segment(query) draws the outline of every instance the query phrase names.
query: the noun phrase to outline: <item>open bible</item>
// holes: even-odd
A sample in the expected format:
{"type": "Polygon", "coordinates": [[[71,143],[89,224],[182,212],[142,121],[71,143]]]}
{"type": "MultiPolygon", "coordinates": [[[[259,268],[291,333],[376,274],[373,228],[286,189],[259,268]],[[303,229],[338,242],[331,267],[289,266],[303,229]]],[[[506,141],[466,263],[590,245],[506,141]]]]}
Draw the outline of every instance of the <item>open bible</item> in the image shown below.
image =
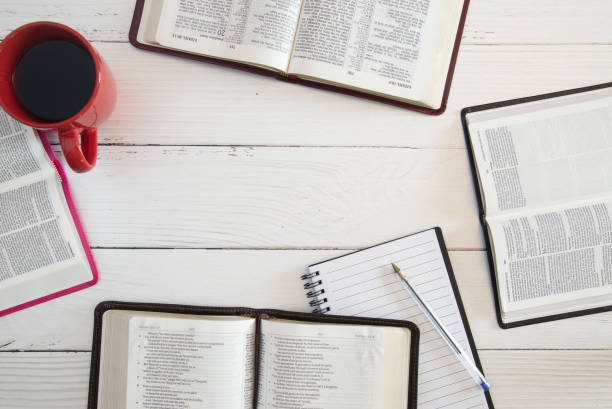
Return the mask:
{"type": "Polygon", "coordinates": [[[480,204],[498,305],[498,320],[501,327],[510,327],[612,309],[612,83],[517,100],[466,108],[462,114],[480,204]]]}
{"type": "Polygon", "coordinates": [[[45,136],[11,118],[7,113],[0,109],[0,316],[10,313],[95,284],[98,276],[91,252],[72,201],[65,174],[45,136]]]}
{"type": "Polygon", "coordinates": [[[130,41],[139,48],[173,50],[203,57],[206,61],[220,63],[271,75],[309,85],[385,101],[431,114],[439,114],[444,110],[469,0],[411,0],[399,1],[377,0],[341,1],[329,0],[263,0],[254,2],[243,0],[138,0],[130,33],[130,41]]]}
{"type": "Polygon", "coordinates": [[[416,367],[418,359],[418,329],[410,322],[327,316],[272,310],[259,310],[244,308],[201,307],[105,302],[96,308],[89,408],[107,409],[200,408],[228,409],[265,408],[327,408],[400,409],[416,407],[416,367]]]}

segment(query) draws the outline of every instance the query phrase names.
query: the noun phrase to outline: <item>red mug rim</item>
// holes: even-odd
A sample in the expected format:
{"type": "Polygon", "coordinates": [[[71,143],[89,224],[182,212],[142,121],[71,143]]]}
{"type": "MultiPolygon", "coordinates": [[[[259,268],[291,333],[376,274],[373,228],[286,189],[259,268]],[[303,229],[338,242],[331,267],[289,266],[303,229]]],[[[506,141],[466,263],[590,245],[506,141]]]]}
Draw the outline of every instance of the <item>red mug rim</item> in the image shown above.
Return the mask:
{"type": "Polygon", "coordinates": [[[50,129],[71,128],[82,114],[86,111],[90,109],[94,102],[99,91],[101,75],[101,64],[96,52],[87,39],[75,30],[63,24],[49,21],[41,21],[26,24],[15,29],[4,38],[0,45],[0,54],[3,47],[20,34],[25,31],[37,27],[49,27],[67,31],[79,41],[79,45],[85,48],[94,62],[96,77],[94,88],[90,97],[86,104],[74,115],[61,121],[55,122],[50,122],[36,121],[21,117],[15,117],[13,113],[8,111],[8,113],[20,122],[38,129],[46,130],[50,129]]]}

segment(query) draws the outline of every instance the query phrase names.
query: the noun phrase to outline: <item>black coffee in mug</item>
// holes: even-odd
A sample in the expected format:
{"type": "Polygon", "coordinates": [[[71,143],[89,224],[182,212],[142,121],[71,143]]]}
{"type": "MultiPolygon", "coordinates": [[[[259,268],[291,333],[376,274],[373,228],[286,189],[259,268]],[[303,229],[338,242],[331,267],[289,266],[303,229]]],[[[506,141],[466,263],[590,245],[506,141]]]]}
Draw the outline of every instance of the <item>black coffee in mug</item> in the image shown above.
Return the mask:
{"type": "Polygon", "coordinates": [[[41,120],[47,122],[59,122],[74,116],[85,106],[92,96],[96,81],[96,70],[94,61],[86,50],[68,41],[62,40],[48,40],[37,44],[25,52],[15,67],[13,83],[16,96],[23,108],[41,120]]]}

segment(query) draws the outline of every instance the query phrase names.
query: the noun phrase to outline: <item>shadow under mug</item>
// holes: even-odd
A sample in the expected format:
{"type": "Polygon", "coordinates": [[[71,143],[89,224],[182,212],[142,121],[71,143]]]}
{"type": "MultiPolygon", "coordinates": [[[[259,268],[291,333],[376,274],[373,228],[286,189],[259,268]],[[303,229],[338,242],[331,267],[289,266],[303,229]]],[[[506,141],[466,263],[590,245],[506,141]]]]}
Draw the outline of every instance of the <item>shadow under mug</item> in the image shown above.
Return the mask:
{"type": "Polygon", "coordinates": [[[0,44],[0,104],[8,114],[20,122],[41,130],[57,130],[62,150],[69,166],[76,172],[85,172],[90,170],[95,166],[97,153],[97,126],[109,117],[115,105],[116,99],[116,89],[113,77],[106,63],[88,41],[79,33],[67,26],[53,22],[33,22],[20,27],[11,32],[0,44]],[[45,122],[26,111],[20,103],[15,93],[13,82],[15,68],[25,52],[35,45],[46,40],[63,40],[71,42],[85,50],[89,53],[95,65],[96,79],[94,89],[88,101],[76,115],[58,122],[45,122]]]}

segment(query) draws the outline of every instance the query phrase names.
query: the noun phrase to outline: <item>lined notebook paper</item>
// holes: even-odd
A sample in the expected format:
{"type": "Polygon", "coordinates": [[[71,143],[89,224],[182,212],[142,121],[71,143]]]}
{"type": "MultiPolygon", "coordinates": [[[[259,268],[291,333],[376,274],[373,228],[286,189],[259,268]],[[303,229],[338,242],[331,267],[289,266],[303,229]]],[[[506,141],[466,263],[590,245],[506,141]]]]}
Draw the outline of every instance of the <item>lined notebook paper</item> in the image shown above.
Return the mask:
{"type": "Polygon", "coordinates": [[[316,305],[323,312],[338,315],[351,315],[412,321],[419,326],[421,335],[420,344],[418,384],[418,408],[493,408],[490,397],[477,386],[445,342],[406,291],[391,267],[391,263],[396,263],[425,301],[431,307],[468,354],[472,355],[480,366],[456,285],[440,229],[435,228],[347,255],[310,266],[310,296],[314,298],[311,305],[316,305]]]}

